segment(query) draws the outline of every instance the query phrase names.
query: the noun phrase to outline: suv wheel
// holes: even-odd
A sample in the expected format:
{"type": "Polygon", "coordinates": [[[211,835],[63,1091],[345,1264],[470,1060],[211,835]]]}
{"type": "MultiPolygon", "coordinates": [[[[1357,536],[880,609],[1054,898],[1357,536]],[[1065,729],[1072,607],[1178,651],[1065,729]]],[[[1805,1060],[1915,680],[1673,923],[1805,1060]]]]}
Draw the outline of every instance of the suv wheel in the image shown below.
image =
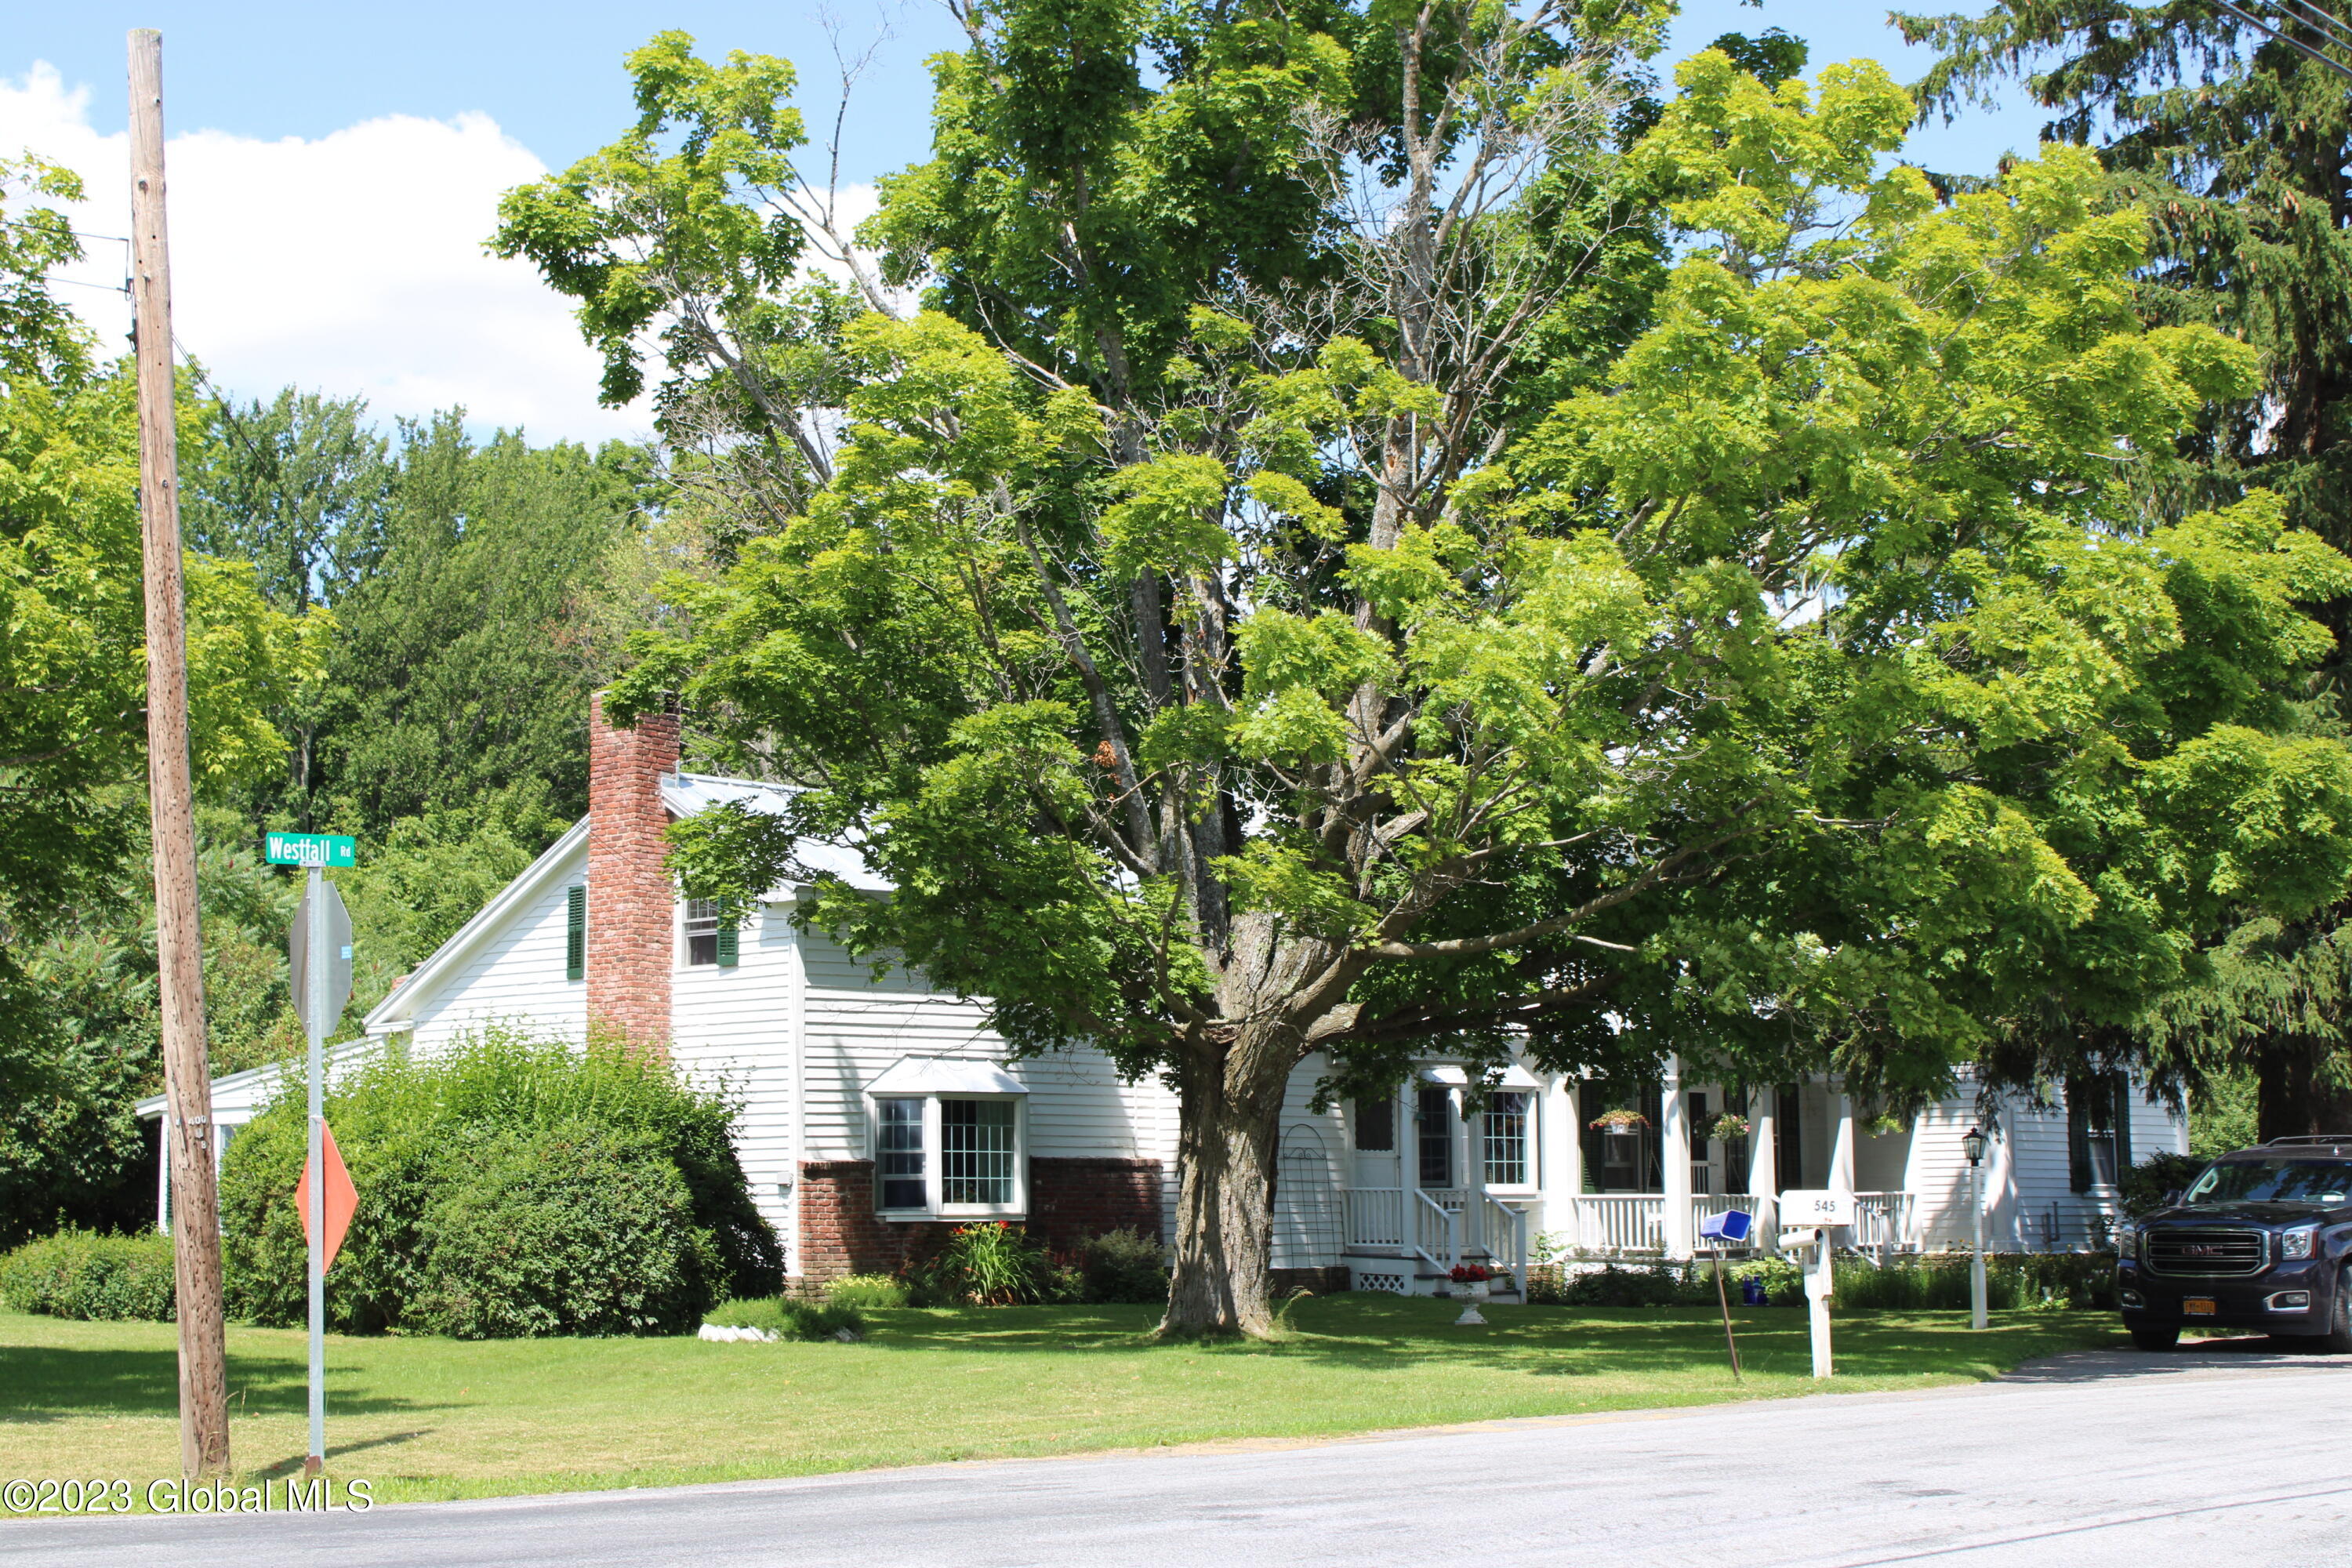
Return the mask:
{"type": "Polygon", "coordinates": [[[2159,1352],[2172,1351],[2176,1346],[2180,1331],[2178,1327],[2147,1327],[2134,1326],[2129,1331],[2136,1347],[2141,1351],[2159,1352]]]}
{"type": "Polygon", "coordinates": [[[2314,1348],[2330,1353],[2352,1353],[2352,1269],[2347,1269],[2338,1279],[2326,1333],[2315,1342],[2314,1348]]]}

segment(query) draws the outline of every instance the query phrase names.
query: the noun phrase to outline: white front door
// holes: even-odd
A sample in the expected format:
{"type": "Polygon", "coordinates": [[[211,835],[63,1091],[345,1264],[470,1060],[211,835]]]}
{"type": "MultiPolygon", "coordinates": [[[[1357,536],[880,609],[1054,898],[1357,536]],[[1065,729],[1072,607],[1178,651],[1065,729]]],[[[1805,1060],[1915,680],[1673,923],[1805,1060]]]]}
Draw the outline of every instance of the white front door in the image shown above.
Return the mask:
{"type": "Polygon", "coordinates": [[[1400,1115],[1393,1091],[1384,1099],[1367,1097],[1353,1101],[1350,1110],[1351,1174],[1358,1189],[1395,1189],[1404,1186],[1401,1148],[1409,1127],[1408,1119],[1400,1115]]]}

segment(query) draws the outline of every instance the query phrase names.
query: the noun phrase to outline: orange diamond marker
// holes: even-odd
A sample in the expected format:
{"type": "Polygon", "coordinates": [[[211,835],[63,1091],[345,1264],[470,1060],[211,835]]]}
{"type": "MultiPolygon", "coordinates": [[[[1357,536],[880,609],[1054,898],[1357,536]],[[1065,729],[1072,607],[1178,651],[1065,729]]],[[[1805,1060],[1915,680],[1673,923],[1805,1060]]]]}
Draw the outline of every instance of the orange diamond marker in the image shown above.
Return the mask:
{"type": "MultiPolygon", "coordinates": [[[[357,1195],[331,1133],[321,1121],[321,1157],[325,1171],[324,1205],[325,1233],[321,1269],[331,1267],[344,1238],[356,1208],[357,1195]]],[[[295,1197],[307,1241],[310,1228],[312,1169],[307,1164],[296,1189],[295,1197]]]]}

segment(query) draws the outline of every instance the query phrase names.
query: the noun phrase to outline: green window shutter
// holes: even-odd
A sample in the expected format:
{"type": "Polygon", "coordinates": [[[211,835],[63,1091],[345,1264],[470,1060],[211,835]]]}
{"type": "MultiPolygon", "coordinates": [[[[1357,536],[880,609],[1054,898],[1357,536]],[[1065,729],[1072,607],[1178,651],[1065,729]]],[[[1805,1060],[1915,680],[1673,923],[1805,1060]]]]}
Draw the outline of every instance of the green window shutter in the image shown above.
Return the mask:
{"type": "Polygon", "coordinates": [[[576,981],[583,978],[587,914],[587,890],[584,886],[572,886],[567,889],[566,979],[576,981]]]}
{"type": "Polygon", "coordinates": [[[2092,1096],[2095,1082],[2081,1082],[2070,1078],[2065,1086],[2070,1189],[2076,1194],[2088,1194],[2092,1184],[2092,1169],[2088,1145],[2088,1119],[2091,1109],[2088,1103],[2092,1096]]]}
{"type": "Polygon", "coordinates": [[[2132,1106],[2131,1086],[2127,1073],[2118,1072],[2112,1079],[2109,1092],[2118,1185],[2133,1165],[2129,1118],[2132,1106]]]}
{"type": "Polygon", "coordinates": [[[720,968],[737,967],[739,954],[740,912],[731,900],[722,900],[719,907],[716,937],[716,963],[720,968]]]}

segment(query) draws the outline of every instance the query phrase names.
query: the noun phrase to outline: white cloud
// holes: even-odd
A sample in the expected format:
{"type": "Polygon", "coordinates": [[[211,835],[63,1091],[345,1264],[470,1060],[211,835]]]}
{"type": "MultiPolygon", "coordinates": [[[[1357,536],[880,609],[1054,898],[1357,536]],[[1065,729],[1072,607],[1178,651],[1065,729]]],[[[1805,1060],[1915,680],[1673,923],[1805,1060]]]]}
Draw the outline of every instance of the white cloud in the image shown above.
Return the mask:
{"type": "MultiPolygon", "coordinates": [[[[462,403],[476,426],[522,426],[537,439],[643,436],[651,422],[646,409],[604,410],[594,402],[599,359],[581,342],[565,302],[544,287],[528,263],[496,259],[483,250],[501,193],[546,173],[541,162],[482,114],[463,114],[449,122],[399,115],[369,121],[314,140],[266,141],[201,130],[171,136],[166,153],[175,335],[227,390],[264,397],[289,383],[334,395],[364,394],[378,416],[415,416],[462,403]]],[[[28,149],[82,175],[90,198],[73,212],[77,226],[108,236],[129,233],[126,136],[99,134],[88,121],[89,89],[67,87],[55,68],[40,63],[17,81],[0,80],[0,156],[28,149]]],[[[128,307],[100,287],[64,289],[112,349],[124,340],[128,307]]],[[[112,288],[124,275],[123,246],[92,239],[86,262],[64,277],[112,288]]]]}

